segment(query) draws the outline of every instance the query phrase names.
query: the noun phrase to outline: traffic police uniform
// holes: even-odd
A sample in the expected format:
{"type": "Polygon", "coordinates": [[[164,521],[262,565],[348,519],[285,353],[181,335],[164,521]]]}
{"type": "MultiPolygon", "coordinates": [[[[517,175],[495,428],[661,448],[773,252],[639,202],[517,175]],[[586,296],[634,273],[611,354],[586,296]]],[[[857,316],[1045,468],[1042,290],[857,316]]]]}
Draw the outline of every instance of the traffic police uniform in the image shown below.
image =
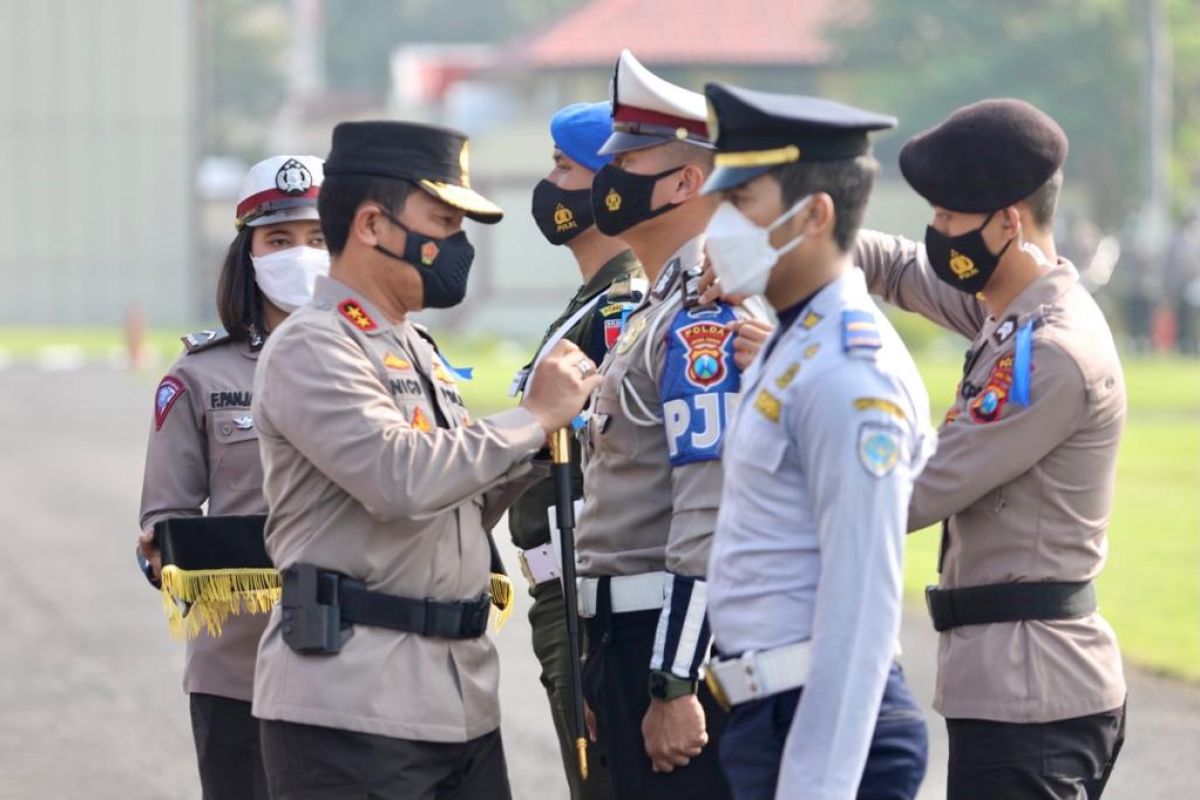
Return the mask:
{"type": "MultiPolygon", "coordinates": [[[[546,689],[572,798],[608,798],[609,792],[606,770],[593,753],[589,759],[589,775],[585,782],[579,776],[569,683],[570,667],[558,546],[551,534],[554,499],[553,481],[547,477],[532,485],[509,509],[508,523],[513,544],[522,551],[519,558],[534,601],[529,613],[534,650],[542,666],[541,681],[546,689]]],[[[647,292],[645,276],[633,253],[627,250],[610,259],[577,291],[561,314],[551,323],[532,360],[516,377],[512,393],[522,390],[536,359],[563,338],[577,344],[595,365],[601,363],[619,334],[625,319],[647,292]]],[[[568,105],[553,117],[550,125],[555,146],[571,159],[594,171],[610,160],[597,152],[611,131],[611,114],[608,103],[568,105]]],[[[556,226],[571,225],[576,233],[593,224],[560,203],[552,213],[556,226]]],[[[572,494],[578,503],[582,498],[583,482],[578,443],[572,443],[571,455],[572,494]]]]}
{"type": "MultiPolygon", "coordinates": [[[[363,796],[398,798],[504,798],[510,796],[499,730],[498,659],[486,635],[491,545],[488,530],[505,510],[500,496],[508,483],[524,475],[546,435],[531,412],[521,407],[475,420],[468,418],[452,371],[424,330],[408,319],[393,324],[362,295],[331,278],[319,279],[313,304],[297,311],[269,338],[255,382],[254,412],[260,433],[268,502],[267,550],[284,575],[283,603],[272,612],[260,646],[254,698],[273,796],[309,798],[363,796]]],[[[335,130],[326,173],[407,180],[484,222],[498,222],[501,211],[469,188],[465,136],[441,128],[395,122],[342,123],[335,130]]]]}
{"type": "MultiPolygon", "coordinates": [[[[851,269],[792,307],[780,310],[780,326],[743,379],[743,397],[727,433],[724,489],[708,569],[710,614],[717,653],[708,666],[708,678],[733,707],[721,746],[722,762],[738,800],[787,799],[914,798],[925,772],[926,732],[922,716],[893,660],[901,616],[906,511],[913,484],[935,444],[924,385],[902,341],[871,300],[861,273],[851,269]]],[[[709,83],[706,90],[718,134],[717,168],[705,191],[731,190],[781,165],[857,158],[869,152],[868,131],[893,127],[896,120],[817,98],[776,95],[709,83]]]]}
{"type": "MultiPolygon", "coordinates": [[[[940,635],[935,708],[946,717],[950,736],[949,796],[955,798],[1099,798],[1123,739],[1126,688],[1116,636],[1097,610],[1092,582],[1104,565],[1117,454],[1127,407],[1122,369],[1106,319],[1067,260],[1050,264],[994,319],[980,299],[938,278],[924,246],[896,237],[864,231],[855,252],[873,293],[972,340],[954,403],[940,429],[940,447],[914,486],[907,527],[914,531],[944,520],[939,588],[928,597],[940,635]]],[[[944,123],[908,142],[901,154],[901,168],[908,182],[933,205],[971,213],[991,213],[1027,198],[1059,169],[1066,155],[1066,137],[1050,117],[1020,101],[987,101],[959,110],[944,123]]],[[[957,257],[947,265],[949,280],[970,280],[976,265],[957,257]]]]}
{"type": "MultiPolygon", "coordinates": [[[[149,436],[139,518],[141,530],[149,530],[159,521],[177,517],[202,515],[207,501],[207,516],[264,515],[267,511],[258,446],[258,430],[251,410],[252,384],[264,332],[252,332],[249,340],[237,341],[223,330],[207,330],[183,337],[185,349],[156,388],[153,420],[149,436]]],[[[241,614],[227,618],[218,637],[204,630],[187,642],[183,686],[190,696],[192,722],[204,798],[266,798],[266,787],[259,748],[257,723],[251,715],[255,657],[266,616],[241,614]]],[[[312,156],[278,156],[255,165],[245,178],[237,209],[237,227],[254,227],[275,222],[317,218],[316,197],[322,178],[322,161],[312,156]],[[281,180],[292,161],[301,163],[308,177],[299,183],[281,180]]]]}
{"type": "MultiPolygon", "coordinates": [[[[711,743],[687,766],[668,773],[653,773],[640,728],[652,694],[662,700],[693,690],[710,643],[704,576],[721,488],[720,450],[724,429],[740,388],[740,373],[733,360],[731,322],[742,313],[722,304],[706,307],[695,306],[695,282],[703,257],[703,236],[687,241],[665,264],[646,300],[627,318],[622,335],[599,368],[605,379],[593,398],[585,435],[584,502],[577,529],[580,615],[587,619],[588,652],[584,672],[585,697],[596,715],[600,745],[607,759],[614,797],[728,797],[714,749],[725,717],[704,686],[699,690],[711,743]]],[[[703,97],[666,82],[644,69],[627,51],[621,55],[614,81],[614,132],[605,149],[619,151],[650,147],[677,140],[710,147],[705,134],[703,97]]]]}

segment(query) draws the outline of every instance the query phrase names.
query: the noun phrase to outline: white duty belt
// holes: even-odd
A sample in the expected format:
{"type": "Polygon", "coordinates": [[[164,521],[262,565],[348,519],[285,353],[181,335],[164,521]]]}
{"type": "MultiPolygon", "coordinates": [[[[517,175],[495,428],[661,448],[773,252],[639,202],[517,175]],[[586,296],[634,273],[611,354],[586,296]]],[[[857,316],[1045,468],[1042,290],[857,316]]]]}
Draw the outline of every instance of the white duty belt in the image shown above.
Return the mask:
{"type": "MultiPolygon", "coordinates": [[[[615,614],[660,609],[664,606],[667,583],[669,575],[665,570],[625,576],[615,576],[608,578],[611,608],[611,612],[615,614]]],[[[597,613],[597,603],[600,578],[586,577],[578,579],[578,612],[580,617],[587,618],[595,617],[597,613]]]]}
{"type": "MultiPolygon", "coordinates": [[[[553,580],[561,580],[562,573],[561,554],[561,532],[558,527],[556,508],[552,505],[547,509],[551,542],[518,552],[518,559],[523,573],[531,588],[553,580]]],[[[574,501],[574,518],[578,519],[584,502],[580,499],[574,501]]]]}
{"type": "Polygon", "coordinates": [[[811,663],[811,639],[765,651],[749,651],[736,658],[726,659],[714,658],[707,663],[705,680],[715,699],[727,709],[740,704],[802,687],[808,679],[811,663]]]}

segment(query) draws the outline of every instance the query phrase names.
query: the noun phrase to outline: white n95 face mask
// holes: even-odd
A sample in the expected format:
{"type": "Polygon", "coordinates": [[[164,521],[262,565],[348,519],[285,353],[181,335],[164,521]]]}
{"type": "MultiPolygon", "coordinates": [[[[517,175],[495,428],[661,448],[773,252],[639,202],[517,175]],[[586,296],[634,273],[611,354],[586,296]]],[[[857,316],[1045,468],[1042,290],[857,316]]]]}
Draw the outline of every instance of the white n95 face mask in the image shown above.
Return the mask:
{"type": "Polygon", "coordinates": [[[706,232],[706,249],[724,294],[739,294],[760,295],[765,292],[770,272],[780,256],[797,246],[805,239],[803,233],[777,250],[770,244],[769,237],[773,230],[806,208],[811,199],[807,195],[765,228],[758,227],[728,201],[722,203],[708,225],[706,232]]]}
{"type": "Polygon", "coordinates": [[[261,256],[251,256],[255,272],[255,280],[259,288],[270,301],[282,310],[289,313],[312,299],[317,276],[329,274],[330,260],[328,251],[304,246],[299,246],[261,256]]]}

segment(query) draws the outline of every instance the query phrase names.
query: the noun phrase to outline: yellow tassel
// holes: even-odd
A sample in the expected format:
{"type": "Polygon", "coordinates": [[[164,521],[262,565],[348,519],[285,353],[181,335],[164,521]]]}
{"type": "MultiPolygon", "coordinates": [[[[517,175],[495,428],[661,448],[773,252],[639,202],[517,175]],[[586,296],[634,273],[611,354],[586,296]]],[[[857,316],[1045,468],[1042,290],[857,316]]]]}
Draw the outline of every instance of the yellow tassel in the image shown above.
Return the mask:
{"type": "Polygon", "coordinates": [[[492,619],[495,633],[499,633],[503,626],[512,614],[515,607],[515,597],[511,581],[506,575],[492,572],[490,582],[491,596],[494,609],[492,619]]]}
{"type": "Polygon", "coordinates": [[[173,565],[166,565],[162,572],[162,587],[163,605],[171,635],[177,639],[194,639],[203,627],[212,636],[220,636],[224,621],[232,614],[266,614],[279,600],[281,593],[281,580],[278,572],[272,569],[228,569],[188,571],[173,565]]]}

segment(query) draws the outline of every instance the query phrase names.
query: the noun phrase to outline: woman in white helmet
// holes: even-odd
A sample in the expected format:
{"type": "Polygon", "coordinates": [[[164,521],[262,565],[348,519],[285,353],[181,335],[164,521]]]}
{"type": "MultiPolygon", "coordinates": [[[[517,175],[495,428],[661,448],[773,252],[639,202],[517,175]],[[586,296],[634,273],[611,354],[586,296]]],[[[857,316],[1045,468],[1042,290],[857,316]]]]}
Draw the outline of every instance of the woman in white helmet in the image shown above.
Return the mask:
{"type": "MultiPolygon", "coordinates": [[[[163,565],[153,526],[165,519],[204,516],[214,534],[226,523],[222,518],[266,515],[256,428],[250,409],[254,371],[264,339],[291,311],[310,300],[317,274],[328,274],[329,260],[316,208],[324,161],[314,156],[279,155],[256,164],[246,176],[236,210],[236,234],[224,260],[217,291],[217,307],[224,329],[184,336],[185,350],[164,376],[156,389],[140,509],[139,565],[150,582],[158,587],[163,565]]],[[[219,634],[193,627],[187,647],[183,686],[190,696],[191,717],[204,799],[228,800],[268,798],[251,702],[257,646],[267,615],[240,613],[223,620],[219,634]]]]}

